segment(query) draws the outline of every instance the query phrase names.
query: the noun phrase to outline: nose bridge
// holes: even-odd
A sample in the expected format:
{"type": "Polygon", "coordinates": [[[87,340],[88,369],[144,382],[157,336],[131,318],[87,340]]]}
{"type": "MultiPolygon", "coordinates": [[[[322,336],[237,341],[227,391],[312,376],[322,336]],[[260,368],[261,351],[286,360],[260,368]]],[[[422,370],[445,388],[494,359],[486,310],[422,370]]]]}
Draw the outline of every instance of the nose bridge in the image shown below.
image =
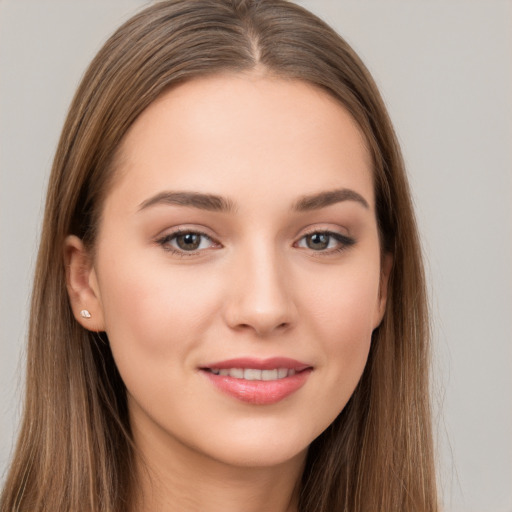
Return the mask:
{"type": "Polygon", "coordinates": [[[295,309],[290,281],[287,277],[288,271],[284,256],[278,251],[274,244],[268,243],[253,243],[237,254],[233,267],[232,284],[229,303],[227,305],[227,319],[230,326],[234,328],[252,329],[260,336],[266,335],[277,329],[281,330],[292,325],[295,321],[295,309]]]}

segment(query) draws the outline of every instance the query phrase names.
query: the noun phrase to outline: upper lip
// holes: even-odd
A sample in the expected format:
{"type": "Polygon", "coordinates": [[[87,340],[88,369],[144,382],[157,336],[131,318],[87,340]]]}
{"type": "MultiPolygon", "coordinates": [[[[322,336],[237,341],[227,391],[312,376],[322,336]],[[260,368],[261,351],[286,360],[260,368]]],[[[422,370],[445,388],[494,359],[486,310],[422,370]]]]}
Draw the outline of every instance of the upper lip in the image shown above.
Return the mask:
{"type": "Polygon", "coordinates": [[[235,358],[216,362],[202,366],[200,367],[203,369],[227,369],[234,368],[255,369],[268,370],[280,368],[293,369],[298,372],[312,367],[311,365],[297,360],[285,357],[275,357],[263,359],[248,357],[244,357],[240,358],[235,358]]]}

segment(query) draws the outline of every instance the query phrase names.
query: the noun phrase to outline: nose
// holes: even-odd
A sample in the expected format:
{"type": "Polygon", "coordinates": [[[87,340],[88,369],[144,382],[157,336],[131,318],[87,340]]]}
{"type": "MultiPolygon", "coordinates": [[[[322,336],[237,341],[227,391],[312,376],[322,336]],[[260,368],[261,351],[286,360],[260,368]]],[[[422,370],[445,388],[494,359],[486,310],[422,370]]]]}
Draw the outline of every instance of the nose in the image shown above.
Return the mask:
{"type": "Polygon", "coordinates": [[[292,290],[293,284],[287,271],[285,263],[273,250],[252,250],[240,256],[231,268],[229,297],[225,304],[225,319],[230,328],[240,331],[252,332],[259,337],[266,337],[290,329],[296,322],[298,316],[292,290]]]}

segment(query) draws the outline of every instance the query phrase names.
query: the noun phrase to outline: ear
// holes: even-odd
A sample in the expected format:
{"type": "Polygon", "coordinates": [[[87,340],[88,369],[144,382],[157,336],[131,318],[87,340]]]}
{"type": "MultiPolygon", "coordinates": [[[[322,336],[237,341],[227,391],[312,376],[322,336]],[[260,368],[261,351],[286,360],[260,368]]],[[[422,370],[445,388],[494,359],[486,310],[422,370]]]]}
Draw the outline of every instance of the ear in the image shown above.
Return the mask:
{"type": "Polygon", "coordinates": [[[96,275],[91,258],[81,239],[74,235],[70,235],[66,237],[64,245],[64,260],[66,272],[66,277],[67,289],[71,305],[75,319],[85,328],[91,331],[97,332],[105,330],[103,310],[96,275]],[[84,310],[90,312],[90,317],[83,317],[81,313],[84,310]]]}
{"type": "Polygon", "coordinates": [[[381,273],[379,287],[379,293],[377,302],[376,312],[373,329],[377,328],[381,323],[385,313],[387,300],[389,279],[393,264],[393,257],[391,253],[384,253],[381,258],[381,273]]]}

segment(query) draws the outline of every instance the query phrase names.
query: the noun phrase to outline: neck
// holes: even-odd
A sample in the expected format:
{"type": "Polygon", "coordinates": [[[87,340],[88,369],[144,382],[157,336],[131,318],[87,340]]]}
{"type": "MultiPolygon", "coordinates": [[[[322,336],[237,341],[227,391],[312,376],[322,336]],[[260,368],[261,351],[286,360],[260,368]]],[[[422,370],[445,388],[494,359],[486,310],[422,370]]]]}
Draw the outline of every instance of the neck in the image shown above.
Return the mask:
{"type": "Polygon", "coordinates": [[[256,512],[297,512],[298,506],[299,484],[303,469],[306,453],[301,453],[292,459],[279,464],[266,467],[234,466],[207,457],[177,442],[172,443],[166,442],[166,446],[135,436],[136,445],[138,450],[137,475],[137,491],[132,512],[162,512],[172,510],[191,512],[256,512]]]}

